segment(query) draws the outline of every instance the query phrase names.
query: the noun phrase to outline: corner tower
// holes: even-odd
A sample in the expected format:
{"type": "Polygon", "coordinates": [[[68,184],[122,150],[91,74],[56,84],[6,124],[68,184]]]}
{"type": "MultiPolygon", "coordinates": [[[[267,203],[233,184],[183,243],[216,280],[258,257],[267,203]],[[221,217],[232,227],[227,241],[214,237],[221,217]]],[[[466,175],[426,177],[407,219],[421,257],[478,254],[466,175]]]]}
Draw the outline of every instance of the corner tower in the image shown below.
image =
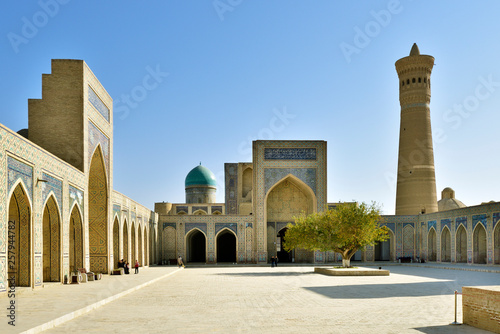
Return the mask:
{"type": "Polygon", "coordinates": [[[430,79],[431,73],[434,63],[434,57],[420,54],[418,46],[414,43],[409,56],[399,59],[395,64],[399,80],[401,115],[396,202],[396,215],[414,215],[422,213],[429,213],[438,211],[435,176],[430,111],[431,84],[430,79]]]}

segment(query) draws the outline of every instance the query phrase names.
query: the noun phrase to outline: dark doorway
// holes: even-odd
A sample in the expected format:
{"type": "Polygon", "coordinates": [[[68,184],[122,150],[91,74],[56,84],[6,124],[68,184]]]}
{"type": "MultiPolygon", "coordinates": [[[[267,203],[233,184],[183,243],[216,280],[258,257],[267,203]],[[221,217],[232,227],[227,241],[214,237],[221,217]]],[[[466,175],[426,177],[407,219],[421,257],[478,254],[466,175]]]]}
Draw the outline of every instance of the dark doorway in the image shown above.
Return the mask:
{"type": "Polygon", "coordinates": [[[223,262],[227,262],[236,263],[236,238],[233,233],[226,230],[220,233],[217,237],[217,262],[219,263],[223,262]]]}
{"type": "Polygon", "coordinates": [[[285,240],[285,234],[287,230],[287,228],[283,228],[278,232],[277,237],[277,249],[278,263],[291,263],[293,258],[293,250],[289,252],[285,251],[283,247],[285,240]]]}
{"type": "Polygon", "coordinates": [[[375,245],[375,261],[390,261],[390,238],[389,240],[383,241],[375,245]]]}
{"type": "Polygon", "coordinates": [[[203,233],[199,231],[193,231],[188,238],[188,257],[187,262],[201,262],[206,263],[206,239],[203,233]]]}

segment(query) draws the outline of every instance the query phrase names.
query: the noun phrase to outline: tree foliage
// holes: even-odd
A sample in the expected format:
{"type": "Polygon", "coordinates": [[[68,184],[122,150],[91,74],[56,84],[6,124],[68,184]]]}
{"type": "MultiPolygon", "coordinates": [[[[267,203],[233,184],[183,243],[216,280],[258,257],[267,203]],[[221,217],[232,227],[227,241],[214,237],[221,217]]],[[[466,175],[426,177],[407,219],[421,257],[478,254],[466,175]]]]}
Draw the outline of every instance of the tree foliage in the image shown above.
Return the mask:
{"type": "Polygon", "coordinates": [[[310,250],[329,251],[339,252],[342,256],[344,267],[349,267],[351,257],[355,254],[357,250],[362,249],[368,245],[374,245],[378,242],[389,239],[388,228],[380,225],[381,221],[380,210],[375,203],[368,205],[364,203],[340,203],[336,208],[308,215],[303,214],[295,218],[295,224],[288,224],[288,229],[285,235],[284,248],[289,251],[295,248],[302,248],[310,250]]]}

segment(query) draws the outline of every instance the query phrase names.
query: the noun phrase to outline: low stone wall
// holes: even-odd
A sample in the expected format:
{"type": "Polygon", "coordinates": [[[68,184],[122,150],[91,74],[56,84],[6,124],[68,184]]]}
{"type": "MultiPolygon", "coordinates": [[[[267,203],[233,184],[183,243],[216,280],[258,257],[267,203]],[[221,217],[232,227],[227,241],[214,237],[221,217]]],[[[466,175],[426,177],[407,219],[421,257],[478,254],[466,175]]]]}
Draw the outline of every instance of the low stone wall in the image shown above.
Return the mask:
{"type": "Polygon", "coordinates": [[[484,287],[463,287],[462,289],[463,323],[475,327],[496,333],[500,333],[500,286],[488,286],[484,287]]]}
{"type": "Polygon", "coordinates": [[[390,274],[389,270],[378,269],[364,268],[335,268],[315,267],[314,270],[315,273],[332,276],[389,276],[390,274]]]}

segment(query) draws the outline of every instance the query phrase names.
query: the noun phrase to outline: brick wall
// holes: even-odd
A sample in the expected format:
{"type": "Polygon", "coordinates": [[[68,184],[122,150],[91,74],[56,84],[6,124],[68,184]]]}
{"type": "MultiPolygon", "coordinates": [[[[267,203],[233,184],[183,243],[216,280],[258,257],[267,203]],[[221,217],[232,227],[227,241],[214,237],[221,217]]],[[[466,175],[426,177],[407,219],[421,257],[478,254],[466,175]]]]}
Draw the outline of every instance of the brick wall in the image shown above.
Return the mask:
{"type": "Polygon", "coordinates": [[[472,326],[497,333],[500,333],[500,286],[493,286],[491,287],[463,287],[462,290],[463,297],[462,301],[463,309],[463,323],[472,326]]]}

